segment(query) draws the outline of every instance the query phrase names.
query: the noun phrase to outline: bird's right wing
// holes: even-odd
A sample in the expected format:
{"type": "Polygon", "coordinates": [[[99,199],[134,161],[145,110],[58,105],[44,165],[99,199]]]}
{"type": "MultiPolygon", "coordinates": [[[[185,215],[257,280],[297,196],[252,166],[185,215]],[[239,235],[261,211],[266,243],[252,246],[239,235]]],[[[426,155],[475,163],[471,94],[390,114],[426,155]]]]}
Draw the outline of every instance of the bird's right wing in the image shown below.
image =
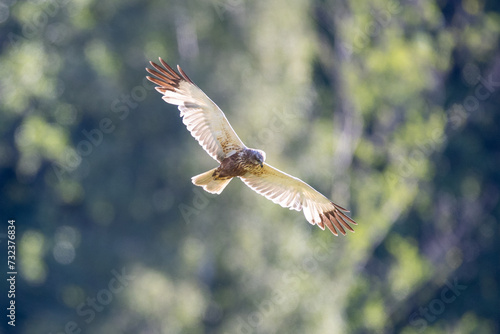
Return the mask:
{"type": "Polygon", "coordinates": [[[357,225],[355,221],[349,217],[344,213],[349,211],[332,202],[309,185],[301,180],[285,173],[265,163],[263,168],[257,168],[240,177],[245,184],[258,193],[277,204],[298,211],[303,210],[306,219],[312,224],[317,224],[320,228],[324,230],[326,225],[334,235],[338,235],[337,230],[345,236],[347,230],[354,232],[352,228],[348,223],[357,225]]]}
{"type": "Polygon", "coordinates": [[[237,135],[229,123],[221,109],[184,73],[182,69],[178,66],[179,74],[160,58],[158,59],[163,66],[150,62],[154,69],[146,68],[146,70],[155,77],[147,76],[147,79],[159,86],[154,88],[163,95],[162,99],[166,102],[172,104],[177,105],[184,123],[193,136],[207,152],[211,156],[216,160],[220,162],[226,157],[246,147],[237,135]]]}

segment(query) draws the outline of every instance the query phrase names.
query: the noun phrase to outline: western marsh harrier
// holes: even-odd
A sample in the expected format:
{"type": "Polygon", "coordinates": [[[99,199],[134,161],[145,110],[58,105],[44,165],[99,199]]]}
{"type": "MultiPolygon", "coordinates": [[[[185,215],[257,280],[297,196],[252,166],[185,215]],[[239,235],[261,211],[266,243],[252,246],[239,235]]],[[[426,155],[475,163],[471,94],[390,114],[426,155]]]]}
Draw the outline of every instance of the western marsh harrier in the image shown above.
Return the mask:
{"type": "Polygon", "coordinates": [[[232,128],[221,109],[177,66],[178,73],[159,57],[160,65],[150,62],[153,69],[145,68],[153,77],[147,76],[148,80],[158,85],[155,89],[163,95],[162,99],[169,104],[177,105],[184,123],[189,131],[211,157],[221,163],[218,167],[193,177],[192,182],[206,191],[211,193],[220,194],[233,177],[239,177],[247,186],[275,203],[287,208],[299,211],[303,210],[306,218],[312,225],[317,224],[323,231],[326,225],[335,236],[340,232],[345,235],[347,230],[354,232],[349,223],[358,225],[344,213],[349,211],[332,202],[320,193],[304,182],[269,165],[264,162],[266,156],[263,151],[246,147],[232,128]]]}

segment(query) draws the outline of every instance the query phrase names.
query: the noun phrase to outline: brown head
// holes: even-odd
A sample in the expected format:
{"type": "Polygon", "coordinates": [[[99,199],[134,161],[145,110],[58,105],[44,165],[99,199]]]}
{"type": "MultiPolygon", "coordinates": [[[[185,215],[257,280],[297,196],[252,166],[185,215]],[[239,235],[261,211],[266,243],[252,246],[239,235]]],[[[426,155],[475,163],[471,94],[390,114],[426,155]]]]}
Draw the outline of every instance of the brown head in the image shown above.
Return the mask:
{"type": "Polygon", "coordinates": [[[260,165],[262,168],[266,157],[266,155],[264,151],[256,149],[248,149],[248,158],[250,162],[256,165],[260,165]]]}

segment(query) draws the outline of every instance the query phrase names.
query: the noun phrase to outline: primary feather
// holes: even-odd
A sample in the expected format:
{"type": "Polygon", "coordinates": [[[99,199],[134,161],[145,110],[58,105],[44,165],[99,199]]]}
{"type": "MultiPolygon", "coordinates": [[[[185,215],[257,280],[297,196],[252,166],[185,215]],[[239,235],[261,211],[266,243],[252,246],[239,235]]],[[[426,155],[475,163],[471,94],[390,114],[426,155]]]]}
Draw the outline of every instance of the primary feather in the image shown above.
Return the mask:
{"type": "Polygon", "coordinates": [[[145,68],[149,73],[156,77],[146,77],[152,82],[157,84],[156,90],[163,94],[163,100],[168,103],[177,105],[184,123],[193,136],[207,152],[211,157],[220,162],[226,157],[241,149],[246,147],[234,131],[222,111],[201,89],[196,86],[182,70],[178,65],[178,69],[181,75],[177,73],[165,62],[160,57],[160,62],[163,67],[153,62],[150,62],[154,69],[145,68]]]}

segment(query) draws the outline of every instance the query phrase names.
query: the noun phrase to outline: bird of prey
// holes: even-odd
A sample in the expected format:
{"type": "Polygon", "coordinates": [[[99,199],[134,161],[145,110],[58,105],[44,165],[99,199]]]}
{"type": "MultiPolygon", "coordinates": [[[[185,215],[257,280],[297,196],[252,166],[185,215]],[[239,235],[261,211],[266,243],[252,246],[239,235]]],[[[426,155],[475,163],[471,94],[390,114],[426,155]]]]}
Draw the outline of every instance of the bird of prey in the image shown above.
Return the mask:
{"type": "Polygon", "coordinates": [[[318,225],[323,231],[327,227],[336,236],[339,232],[345,235],[347,230],[354,232],[349,223],[357,225],[355,221],[348,217],[345,213],[349,211],[334,203],[300,179],[287,174],[265,163],[266,154],[261,150],[249,148],[242,142],[229,123],[221,109],[189,78],[181,68],[177,66],[178,72],[171,68],[163,59],[159,58],[161,66],[150,61],[151,68],[145,68],[153,77],[147,76],[148,80],[158,85],[155,89],[163,95],[162,99],[167,103],[178,106],[183,122],[192,135],[206,151],[210,156],[219,162],[219,166],[206,172],[193,177],[192,182],[210,193],[220,194],[228,184],[232,178],[238,177],[253,190],[270,200],[284,207],[298,211],[303,210],[305,217],[309,223],[318,225]]]}

